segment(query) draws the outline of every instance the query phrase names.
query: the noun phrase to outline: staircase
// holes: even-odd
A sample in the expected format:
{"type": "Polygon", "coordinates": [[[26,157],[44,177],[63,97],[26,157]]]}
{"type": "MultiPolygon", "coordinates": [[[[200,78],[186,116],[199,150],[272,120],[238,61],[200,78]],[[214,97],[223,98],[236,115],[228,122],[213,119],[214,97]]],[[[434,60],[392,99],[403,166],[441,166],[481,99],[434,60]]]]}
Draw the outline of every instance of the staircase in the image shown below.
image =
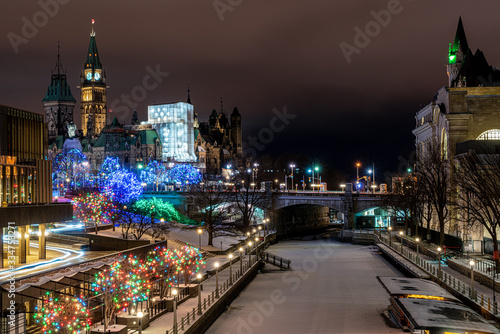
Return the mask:
{"type": "Polygon", "coordinates": [[[278,256],[272,254],[267,252],[262,252],[260,255],[260,260],[280,268],[282,270],[290,270],[292,269],[291,264],[291,260],[288,260],[278,256]]]}

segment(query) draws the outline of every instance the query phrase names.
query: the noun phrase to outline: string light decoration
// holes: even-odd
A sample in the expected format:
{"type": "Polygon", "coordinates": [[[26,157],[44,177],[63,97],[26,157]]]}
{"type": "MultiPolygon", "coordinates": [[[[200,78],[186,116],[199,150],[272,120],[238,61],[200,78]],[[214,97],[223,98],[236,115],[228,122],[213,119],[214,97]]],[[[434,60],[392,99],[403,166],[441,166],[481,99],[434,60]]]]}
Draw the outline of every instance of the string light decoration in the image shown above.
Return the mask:
{"type": "Polygon", "coordinates": [[[100,189],[103,188],[109,176],[120,169],[119,158],[117,157],[108,156],[104,161],[101,166],[98,172],[98,186],[100,189]]]}
{"type": "Polygon", "coordinates": [[[101,189],[100,190],[108,195],[112,200],[117,202],[123,204],[129,203],[137,199],[143,192],[143,188],[137,177],[133,172],[129,172],[123,169],[119,169],[108,176],[101,189]]]}
{"type": "Polygon", "coordinates": [[[73,199],[74,218],[77,218],[83,222],[85,226],[89,223],[102,224],[110,221],[117,208],[105,194],[95,192],[93,193],[86,193],[73,199]]]}
{"type": "Polygon", "coordinates": [[[52,165],[52,179],[54,183],[58,184],[65,183],[66,178],[70,178],[71,181],[73,181],[73,188],[78,188],[82,186],[82,182],[84,178],[87,171],[89,165],[86,157],[80,150],[76,149],[72,149],[65,153],[63,152],[56,155],[53,160],[52,165]]]}
{"type": "Polygon", "coordinates": [[[77,297],[61,296],[55,296],[47,291],[43,300],[41,306],[36,305],[33,316],[35,322],[42,326],[42,333],[46,334],[59,333],[68,333],[75,334],[86,333],[89,331],[91,324],[90,312],[85,301],[83,296],[77,297]]]}
{"type": "Polygon", "coordinates": [[[134,206],[140,214],[150,217],[154,216],[157,220],[162,218],[167,221],[175,221],[184,224],[194,225],[198,223],[191,220],[178,212],[172,204],[166,201],[153,197],[154,198],[141,199],[134,203],[134,206]]]}
{"type": "Polygon", "coordinates": [[[156,184],[156,191],[158,191],[158,187],[160,183],[167,181],[167,170],[165,166],[160,161],[152,160],[147,166],[141,173],[140,176],[141,181],[147,183],[148,185],[152,184],[156,184]]]}
{"type": "Polygon", "coordinates": [[[202,178],[201,174],[198,169],[188,164],[178,164],[171,168],[168,172],[168,177],[171,182],[176,183],[180,183],[181,185],[192,184],[197,184],[201,182],[202,178]]]}
{"type": "Polygon", "coordinates": [[[144,261],[133,255],[124,256],[120,260],[116,261],[107,269],[101,271],[95,275],[91,288],[95,295],[101,297],[104,301],[106,319],[108,323],[120,312],[125,312],[135,304],[151,299],[153,291],[157,291],[161,299],[166,296],[168,289],[179,283],[179,273],[184,272],[186,276],[184,278],[187,283],[190,277],[205,267],[205,263],[197,248],[187,245],[179,249],[170,250],[165,247],[157,247],[148,253],[144,261]]]}

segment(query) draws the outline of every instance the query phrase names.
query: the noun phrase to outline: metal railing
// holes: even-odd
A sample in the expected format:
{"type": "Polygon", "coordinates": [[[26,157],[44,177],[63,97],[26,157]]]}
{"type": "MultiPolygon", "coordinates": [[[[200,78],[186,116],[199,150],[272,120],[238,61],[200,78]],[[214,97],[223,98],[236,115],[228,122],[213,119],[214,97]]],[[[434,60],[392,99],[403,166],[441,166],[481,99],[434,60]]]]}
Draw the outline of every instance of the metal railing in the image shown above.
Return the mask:
{"type": "Polygon", "coordinates": [[[267,252],[262,252],[264,253],[261,253],[260,259],[266,262],[276,266],[280,268],[281,269],[287,270],[291,269],[291,260],[288,260],[278,256],[271,254],[267,252]]]}

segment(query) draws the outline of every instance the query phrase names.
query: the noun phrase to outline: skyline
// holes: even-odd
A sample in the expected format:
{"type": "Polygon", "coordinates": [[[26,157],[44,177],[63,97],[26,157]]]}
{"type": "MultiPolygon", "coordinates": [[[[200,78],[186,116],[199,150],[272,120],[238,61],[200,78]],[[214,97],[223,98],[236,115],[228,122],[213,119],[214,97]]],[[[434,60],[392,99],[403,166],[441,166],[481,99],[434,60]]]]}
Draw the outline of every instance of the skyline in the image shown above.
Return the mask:
{"type": "MultiPolygon", "coordinates": [[[[43,114],[42,103],[57,56],[57,42],[61,47],[61,58],[74,97],[79,102],[79,79],[88,46],[91,20],[95,19],[96,39],[108,86],[108,108],[119,107],[109,118],[116,116],[123,122],[130,122],[133,108],[126,109],[121,97],[142,86],[144,78],[153,70],[170,73],[159,77],[158,85],[141,101],[136,101],[140,119],[146,121],[147,105],[187,100],[187,83],[190,82],[191,98],[200,119],[207,120],[212,108],[220,109],[220,97],[224,99],[224,110],[229,113],[237,106],[242,116],[244,142],[250,142],[250,136],[256,137],[285,106],[288,113],[296,116],[280,131],[272,131],[273,139],[258,153],[278,155],[288,153],[304,154],[315,160],[354,175],[356,160],[375,167],[380,172],[398,170],[401,153],[414,150],[414,117],[420,106],[428,104],[439,89],[447,84],[446,65],[448,43],[453,41],[458,20],[461,14],[471,48],[482,50],[492,66],[500,63],[500,48],[494,44],[493,16],[500,5],[492,1],[473,4],[462,1],[445,1],[435,4],[411,1],[365,1],[356,4],[311,2],[306,4],[286,4],[283,0],[267,4],[240,1],[230,10],[219,1],[194,5],[173,1],[136,5],[131,1],[99,3],[95,1],[80,3],[57,0],[27,4],[8,4],[10,16],[0,23],[3,38],[0,68],[6,80],[0,94],[0,103],[43,114]],[[356,27],[362,30],[377,18],[371,12],[390,11],[391,15],[366,45],[355,44],[356,27]],[[23,35],[23,24],[43,17],[41,3],[58,4],[30,39],[23,35]],[[28,42],[19,44],[17,54],[12,43],[13,34],[23,37],[28,42]],[[346,57],[346,45],[354,46],[358,50],[346,57]],[[213,4],[221,6],[218,13],[213,4]]],[[[79,126],[79,111],[75,110],[74,121],[79,126]]]]}

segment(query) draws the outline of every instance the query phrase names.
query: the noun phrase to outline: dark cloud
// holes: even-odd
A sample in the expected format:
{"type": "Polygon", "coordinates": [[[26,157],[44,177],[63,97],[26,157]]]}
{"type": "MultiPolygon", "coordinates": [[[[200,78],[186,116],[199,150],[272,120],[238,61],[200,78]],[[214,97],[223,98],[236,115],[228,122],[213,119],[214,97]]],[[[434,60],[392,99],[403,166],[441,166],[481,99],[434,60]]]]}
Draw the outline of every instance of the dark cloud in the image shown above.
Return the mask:
{"type": "MultiPolygon", "coordinates": [[[[496,23],[500,4],[493,0],[474,2],[462,0],[420,1],[400,0],[400,14],[392,15],[391,20],[348,64],[339,46],[341,42],[354,44],[355,26],[363,29],[373,18],[371,11],[386,10],[391,0],[334,1],[315,0],[307,1],[243,1],[230,12],[225,12],[222,23],[211,1],[162,0],[142,2],[129,0],[95,1],[72,1],[60,6],[57,13],[15,53],[8,38],[10,32],[22,35],[23,18],[33,23],[33,16],[42,10],[38,2],[10,2],[3,4],[4,17],[1,21],[0,66],[3,82],[0,92],[0,103],[42,113],[42,99],[50,79],[50,71],[55,63],[58,40],[61,44],[61,53],[73,94],[79,101],[79,78],[88,45],[91,18],[95,18],[96,37],[102,62],[108,77],[108,103],[133,90],[147,73],[145,68],[158,66],[171,74],[138,105],[139,115],[145,120],[147,104],[186,99],[187,80],[191,82],[192,99],[201,118],[206,119],[213,108],[218,108],[222,96],[227,110],[237,105],[244,121],[244,137],[255,134],[268,125],[274,108],[286,108],[298,116],[266,146],[263,152],[277,154],[288,152],[306,153],[349,172],[357,159],[378,165],[385,169],[396,169],[400,152],[413,148],[414,114],[421,104],[427,104],[438,89],[447,83],[445,66],[448,44],[453,39],[459,15],[463,17],[471,48],[481,48],[492,65],[500,64],[500,48],[496,42],[500,32],[496,23]]],[[[79,111],[74,117],[79,124],[79,111]]]]}

